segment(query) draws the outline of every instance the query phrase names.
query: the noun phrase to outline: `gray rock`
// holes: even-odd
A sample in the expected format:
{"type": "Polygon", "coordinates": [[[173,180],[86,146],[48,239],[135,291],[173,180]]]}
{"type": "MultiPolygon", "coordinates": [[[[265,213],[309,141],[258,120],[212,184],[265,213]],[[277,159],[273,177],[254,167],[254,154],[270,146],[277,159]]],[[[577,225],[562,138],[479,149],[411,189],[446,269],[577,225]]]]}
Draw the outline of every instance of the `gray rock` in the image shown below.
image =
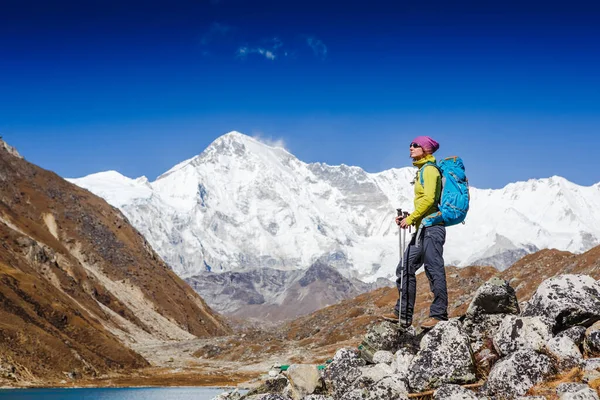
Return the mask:
{"type": "Polygon", "coordinates": [[[599,400],[597,392],[588,386],[584,384],[578,383],[561,383],[557,388],[557,392],[560,400],[599,400]]]}
{"type": "Polygon", "coordinates": [[[478,315],[485,314],[519,314],[520,310],[515,291],[506,280],[494,277],[478,288],[471,302],[467,311],[467,317],[472,318],[478,315]]]}
{"type": "Polygon", "coordinates": [[[568,337],[578,346],[582,345],[585,338],[586,327],[580,326],[574,326],[563,331],[557,334],[556,337],[568,337]]]}
{"type": "Polygon", "coordinates": [[[388,351],[380,350],[373,355],[373,363],[377,364],[382,363],[388,364],[392,364],[392,363],[394,359],[394,355],[392,352],[388,351]]]}
{"type": "Polygon", "coordinates": [[[348,348],[343,348],[337,351],[332,361],[324,371],[323,376],[327,389],[333,394],[335,398],[339,398],[351,389],[355,380],[361,376],[361,367],[365,366],[365,361],[360,357],[358,352],[354,349],[348,348]]]}
{"type": "Polygon", "coordinates": [[[367,400],[399,400],[408,399],[408,392],[406,384],[401,377],[394,375],[384,378],[375,384],[369,391],[367,398],[367,400]]]}
{"type": "Polygon", "coordinates": [[[515,400],[546,400],[546,398],[542,396],[518,396],[520,397],[516,397],[515,400]]]}
{"type": "Polygon", "coordinates": [[[565,274],[548,279],[541,284],[527,304],[522,314],[524,316],[539,316],[548,320],[554,332],[559,332],[567,328],[578,325],[589,326],[600,319],[600,283],[589,276],[565,274]]]}
{"type": "Polygon", "coordinates": [[[288,380],[285,376],[281,375],[277,375],[276,377],[269,378],[264,381],[263,384],[249,391],[246,396],[251,396],[265,394],[283,394],[289,384],[288,380]]]}
{"type": "Polygon", "coordinates": [[[421,342],[421,348],[409,366],[409,384],[412,389],[419,392],[430,389],[434,389],[445,383],[453,383],[462,384],[471,383],[476,380],[475,371],[475,365],[468,338],[462,330],[460,323],[457,319],[438,323],[432,330],[425,335],[421,342]]]}
{"type": "Polygon", "coordinates": [[[594,324],[587,329],[585,333],[584,346],[584,351],[587,357],[600,357],[600,321],[594,324]]]}
{"type": "Polygon", "coordinates": [[[558,336],[551,339],[546,343],[545,348],[546,353],[553,356],[558,361],[558,370],[565,370],[580,366],[583,362],[583,356],[580,351],[579,348],[569,337],[565,336],[559,337],[558,336]]]}
{"type": "Polygon", "coordinates": [[[472,349],[474,353],[478,352],[481,348],[485,347],[487,340],[492,340],[499,328],[502,322],[508,314],[481,314],[471,317],[467,317],[463,323],[463,328],[465,332],[469,337],[471,343],[472,349]]]}
{"type": "Polygon", "coordinates": [[[314,393],[316,388],[320,386],[321,382],[320,374],[317,365],[303,364],[293,364],[283,373],[289,380],[291,387],[291,397],[295,400],[299,400],[306,396],[314,393]]]}
{"type": "Polygon", "coordinates": [[[581,383],[570,382],[566,382],[568,383],[562,383],[557,386],[556,391],[556,392],[559,396],[566,393],[575,393],[582,389],[589,387],[585,384],[581,383]]]}
{"type": "Polygon", "coordinates": [[[532,349],[538,351],[542,349],[546,343],[552,336],[550,329],[540,317],[520,317],[511,315],[505,318],[502,322],[493,340],[495,347],[499,354],[503,355],[507,355],[519,350],[526,349],[532,349]]]}
{"type": "Polygon", "coordinates": [[[281,394],[265,393],[267,394],[262,394],[251,395],[243,398],[245,399],[243,400],[291,400],[291,398],[287,396],[281,394]]]}
{"type": "Polygon", "coordinates": [[[399,329],[397,324],[385,320],[384,322],[371,326],[368,330],[360,345],[361,355],[367,362],[374,363],[373,358],[378,351],[387,351],[394,353],[400,348],[416,348],[419,344],[419,339],[413,327],[406,329],[399,329]]]}
{"type": "Polygon", "coordinates": [[[406,378],[408,377],[409,367],[415,356],[415,355],[411,350],[403,348],[403,349],[398,350],[394,356],[394,359],[391,366],[393,367],[394,373],[403,377],[406,378]]]}
{"type": "Polygon", "coordinates": [[[597,379],[600,379],[600,358],[592,358],[584,360],[584,364],[583,369],[584,374],[582,380],[582,381],[586,383],[591,382],[597,379]]]}
{"type": "Polygon", "coordinates": [[[219,395],[213,398],[212,400],[239,400],[241,399],[243,395],[236,389],[235,390],[222,393],[219,395]]]}
{"type": "Polygon", "coordinates": [[[344,394],[341,398],[337,397],[334,398],[338,398],[341,400],[363,400],[367,397],[369,392],[368,389],[358,389],[352,390],[344,394]]]}
{"type": "Polygon", "coordinates": [[[502,396],[510,398],[523,395],[532,387],[543,380],[554,372],[550,358],[531,349],[525,349],[513,353],[496,363],[490,372],[484,388],[485,392],[490,395],[502,396]]]}
{"type": "Polygon", "coordinates": [[[302,400],[334,400],[333,397],[324,395],[318,395],[312,394],[314,395],[309,395],[304,397],[302,400]]]}
{"type": "Polygon", "coordinates": [[[383,364],[371,365],[359,368],[361,374],[354,382],[351,389],[362,389],[369,388],[384,378],[393,374],[393,370],[391,366],[381,363],[383,364]]]}
{"type": "Polygon", "coordinates": [[[478,400],[478,398],[473,391],[462,387],[459,385],[449,384],[445,384],[435,391],[433,398],[435,400],[478,400]]]}

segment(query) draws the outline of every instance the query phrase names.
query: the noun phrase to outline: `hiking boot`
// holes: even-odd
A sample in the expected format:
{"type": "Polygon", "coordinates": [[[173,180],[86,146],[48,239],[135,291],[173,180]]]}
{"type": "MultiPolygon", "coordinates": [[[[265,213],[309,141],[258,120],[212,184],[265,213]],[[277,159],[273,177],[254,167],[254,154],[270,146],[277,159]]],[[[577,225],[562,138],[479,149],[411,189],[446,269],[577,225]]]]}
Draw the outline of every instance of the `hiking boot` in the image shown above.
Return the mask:
{"type": "Polygon", "coordinates": [[[440,320],[437,319],[432,317],[430,317],[426,319],[420,324],[420,327],[423,329],[432,329],[440,320]]]}
{"type": "Polygon", "coordinates": [[[407,327],[411,325],[413,321],[407,321],[407,320],[403,318],[399,320],[399,316],[397,314],[393,313],[389,313],[387,314],[382,314],[381,317],[384,320],[396,323],[400,322],[401,326],[407,327]]]}

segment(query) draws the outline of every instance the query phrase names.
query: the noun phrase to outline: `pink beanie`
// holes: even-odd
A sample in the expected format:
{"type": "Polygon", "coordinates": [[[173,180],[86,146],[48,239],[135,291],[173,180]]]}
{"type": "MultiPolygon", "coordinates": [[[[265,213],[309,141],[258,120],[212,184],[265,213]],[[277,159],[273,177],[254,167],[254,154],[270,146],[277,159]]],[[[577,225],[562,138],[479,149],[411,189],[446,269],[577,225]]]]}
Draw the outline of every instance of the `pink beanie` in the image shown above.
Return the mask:
{"type": "Polygon", "coordinates": [[[433,153],[439,149],[439,143],[433,139],[427,136],[419,136],[414,139],[413,140],[412,142],[417,144],[421,146],[425,152],[433,154],[433,153]]]}

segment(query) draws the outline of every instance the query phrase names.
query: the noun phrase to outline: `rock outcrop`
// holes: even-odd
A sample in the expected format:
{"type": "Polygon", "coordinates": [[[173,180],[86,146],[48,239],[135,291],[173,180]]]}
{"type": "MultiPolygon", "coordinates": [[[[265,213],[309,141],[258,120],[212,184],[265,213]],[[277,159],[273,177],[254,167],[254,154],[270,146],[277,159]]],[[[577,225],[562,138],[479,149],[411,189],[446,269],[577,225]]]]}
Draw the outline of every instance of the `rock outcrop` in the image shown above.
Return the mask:
{"type": "Polygon", "coordinates": [[[396,399],[409,398],[409,394],[432,395],[434,399],[496,399],[537,398],[529,395],[539,385],[558,375],[577,367],[579,382],[561,386],[552,394],[561,398],[578,399],[596,398],[600,379],[600,358],[589,358],[595,351],[598,324],[591,324],[600,309],[595,309],[598,282],[588,277],[569,274],[555,277],[543,283],[527,308],[527,315],[520,313],[516,297],[507,282],[495,279],[483,285],[475,296],[464,318],[453,318],[446,322],[440,322],[430,331],[412,328],[402,328],[390,322],[382,322],[370,327],[359,349],[345,348],[338,351],[330,364],[322,372],[323,386],[319,395],[328,396],[335,400],[396,399]],[[568,316],[564,310],[574,313],[568,316]]]}

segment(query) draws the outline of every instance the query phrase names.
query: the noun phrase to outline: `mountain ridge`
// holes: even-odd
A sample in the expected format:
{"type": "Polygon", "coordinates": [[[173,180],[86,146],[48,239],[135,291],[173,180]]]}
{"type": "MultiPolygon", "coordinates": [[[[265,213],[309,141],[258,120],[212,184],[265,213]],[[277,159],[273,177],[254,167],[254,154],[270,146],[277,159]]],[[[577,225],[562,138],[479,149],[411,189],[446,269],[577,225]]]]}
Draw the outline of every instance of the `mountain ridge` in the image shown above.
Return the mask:
{"type": "MultiPolygon", "coordinates": [[[[264,267],[284,269],[305,269],[322,256],[342,253],[347,261],[340,270],[345,276],[371,281],[381,278],[393,279],[397,257],[398,229],[393,223],[395,208],[412,209],[414,167],[397,168],[370,174],[358,167],[332,166],[322,163],[303,163],[283,148],[269,146],[238,132],[232,132],[218,138],[199,155],[180,163],[152,182],[122,181],[102,182],[97,174],[71,181],[104,197],[124,212],[180,276],[189,277],[209,267],[213,272],[243,270],[264,267]]],[[[475,265],[484,260],[503,270],[533,249],[554,247],[581,253],[600,242],[600,185],[580,186],[558,177],[512,183],[498,190],[471,188],[472,204],[465,226],[449,227],[445,256],[448,265],[475,265]]]]}

